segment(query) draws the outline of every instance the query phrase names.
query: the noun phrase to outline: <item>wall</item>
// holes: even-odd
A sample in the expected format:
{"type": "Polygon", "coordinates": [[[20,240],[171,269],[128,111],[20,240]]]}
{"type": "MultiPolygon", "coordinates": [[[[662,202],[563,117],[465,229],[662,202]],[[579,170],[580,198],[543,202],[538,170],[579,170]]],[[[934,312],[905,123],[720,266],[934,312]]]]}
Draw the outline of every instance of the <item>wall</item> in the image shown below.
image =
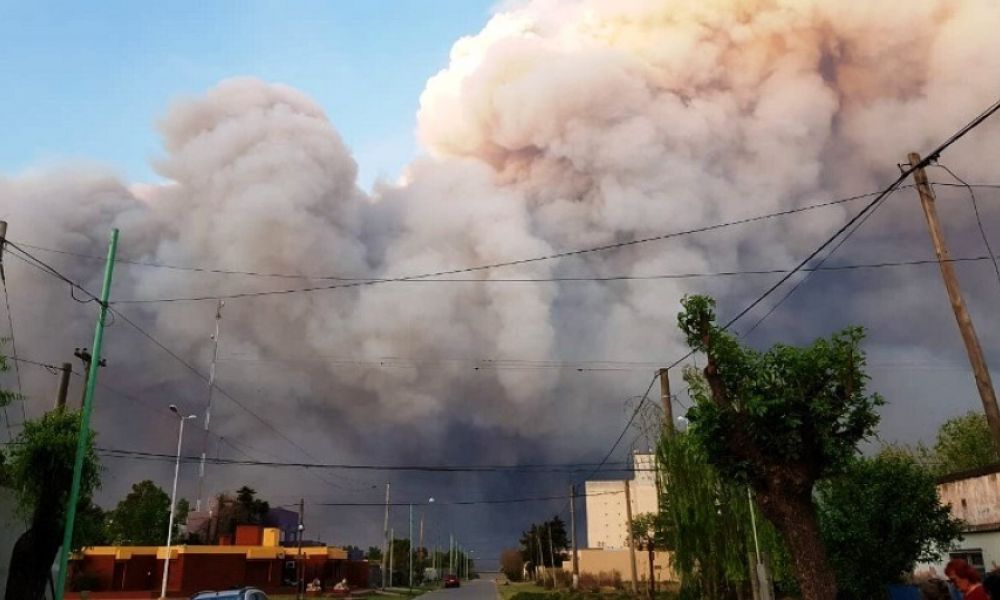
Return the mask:
{"type": "MultiPolygon", "coordinates": [[[[627,514],[625,506],[625,485],[623,480],[616,481],[589,481],[585,483],[586,533],[587,547],[592,548],[618,549],[627,547],[627,514]]],[[[630,485],[630,490],[633,518],[644,513],[657,512],[657,498],[654,473],[650,470],[653,466],[653,455],[635,455],[634,462],[638,470],[630,485]]]]}
{"type": "Polygon", "coordinates": [[[1000,526],[1000,475],[996,473],[989,473],[983,475],[941,483],[938,487],[938,494],[943,504],[951,505],[952,514],[966,523],[973,528],[979,527],[1000,526]]]}
{"type": "MultiPolygon", "coordinates": [[[[602,572],[618,571],[623,581],[631,581],[630,552],[626,549],[613,550],[586,549],[578,551],[580,574],[589,573],[595,575],[602,572]]],[[[655,579],[660,582],[673,581],[677,580],[671,566],[671,555],[667,552],[656,552],[654,562],[655,579]]],[[[648,554],[644,551],[636,551],[637,576],[640,581],[648,581],[648,554]]]]}

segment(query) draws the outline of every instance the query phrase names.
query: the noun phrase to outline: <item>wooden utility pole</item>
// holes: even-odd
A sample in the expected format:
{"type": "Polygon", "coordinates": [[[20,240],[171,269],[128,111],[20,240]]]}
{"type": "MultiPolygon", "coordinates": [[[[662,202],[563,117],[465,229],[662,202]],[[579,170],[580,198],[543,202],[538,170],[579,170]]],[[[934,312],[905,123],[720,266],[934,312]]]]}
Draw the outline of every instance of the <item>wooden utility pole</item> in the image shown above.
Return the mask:
{"type": "Polygon", "coordinates": [[[59,410],[65,407],[68,392],[70,377],[72,370],[72,365],[69,363],[62,363],[60,379],[55,404],[55,409],[59,410]]]}
{"type": "Polygon", "coordinates": [[[576,514],[575,510],[576,494],[576,486],[571,484],[570,505],[571,529],[572,559],[573,590],[578,587],[579,579],[578,544],[576,530],[576,514]]]}
{"type": "Polygon", "coordinates": [[[976,383],[996,449],[1000,453],[1000,410],[990,375],[980,343],[964,301],[939,221],[935,203],[935,196],[923,167],[916,168],[922,160],[918,153],[909,153],[910,166],[914,168],[914,177],[931,238],[938,260],[943,280],[965,345],[976,383]]]}
{"type": "Polygon", "coordinates": [[[665,367],[658,370],[661,392],[661,400],[664,413],[664,433],[669,436],[674,433],[674,420],[670,388],[669,375],[669,371],[665,367]]]}
{"type": "Polygon", "coordinates": [[[625,486],[625,498],[627,522],[627,533],[629,545],[630,557],[631,588],[633,594],[638,594],[638,584],[635,540],[632,529],[632,523],[633,519],[631,503],[630,480],[626,479],[624,482],[625,486]]]}
{"type": "MultiPolygon", "coordinates": [[[[84,383],[81,400],[81,407],[86,397],[89,381],[91,373],[91,364],[93,357],[88,348],[76,348],[74,352],[74,356],[80,359],[83,364],[84,376],[84,383]]],[[[107,365],[106,359],[100,358],[98,362],[98,367],[106,367],[107,365]]]]}

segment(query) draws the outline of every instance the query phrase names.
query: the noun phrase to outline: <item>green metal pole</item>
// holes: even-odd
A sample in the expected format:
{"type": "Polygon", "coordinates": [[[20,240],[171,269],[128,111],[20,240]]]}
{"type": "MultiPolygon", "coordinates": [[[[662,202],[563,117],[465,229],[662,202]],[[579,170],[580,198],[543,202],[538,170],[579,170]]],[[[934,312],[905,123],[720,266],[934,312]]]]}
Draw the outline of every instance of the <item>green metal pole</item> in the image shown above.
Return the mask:
{"type": "Polygon", "coordinates": [[[89,365],[89,374],[81,414],[71,489],[67,507],[63,540],[59,558],[59,566],[56,590],[56,600],[63,600],[68,572],[68,563],[72,540],[82,475],[83,463],[90,430],[89,425],[100,360],[105,322],[108,306],[114,264],[118,242],[119,229],[112,229],[100,299],[99,316],[95,329],[92,360],[89,365]]]}

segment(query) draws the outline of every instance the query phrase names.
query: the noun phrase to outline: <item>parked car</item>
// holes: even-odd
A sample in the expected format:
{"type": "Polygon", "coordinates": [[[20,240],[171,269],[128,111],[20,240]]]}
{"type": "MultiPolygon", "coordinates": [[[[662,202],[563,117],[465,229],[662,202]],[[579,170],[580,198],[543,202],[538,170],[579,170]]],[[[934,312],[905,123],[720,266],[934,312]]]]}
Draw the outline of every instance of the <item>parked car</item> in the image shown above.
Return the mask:
{"type": "Polygon", "coordinates": [[[449,574],[444,576],[443,581],[444,588],[456,588],[460,587],[460,580],[455,574],[449,574]]]}
{"type": "Polygon", "coordinates": [[[200,592],[191,597],[191,600],[268,600],[268,596],[262,591],[256,588],[248,587],[222,591],[206,591],[200,592]]]}

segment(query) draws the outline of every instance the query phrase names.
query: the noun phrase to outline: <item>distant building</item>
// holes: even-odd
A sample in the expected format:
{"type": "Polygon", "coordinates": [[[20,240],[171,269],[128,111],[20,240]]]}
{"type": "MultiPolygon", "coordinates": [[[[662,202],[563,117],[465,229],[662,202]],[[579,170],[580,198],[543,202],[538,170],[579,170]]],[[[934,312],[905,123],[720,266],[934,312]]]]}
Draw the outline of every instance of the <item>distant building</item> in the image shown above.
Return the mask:
{"type": "MultiPolygon", "coordinates": [[[[589,481],[585,483],[585,503],[586,513],[585,532],[587,547],[580,550],[578,555],[580,574],[617,574],[623,582],[631,580],[630,551],[628,545],[628,522],[625,498],[625,480],[589,481]]],[[[658,512],[658,500],[655,455],[637,453],[632,456],[633,476],[629,481],[632,516],[658,512]]],[[[636,571],[638,580],[645,582],[651,577],[658,582],[675,581],[676,576],[672,569],[671,553],[656,551],[652,576],[649,571],[648,554],[643,550],[637,550],[636,571]]]]}
{"type": "MultiPolygon", "coordinates": [[[[628,534],[624,479],[611,481],[589,481],[585,482],[586,532],[587,547],[613,550],[627,548],[628,534]]],[[[630,481],[630,491],[633,517],[645,513],[658,512],[654,454],[638,454],[633,455],[634,476],[630,481]]]]}
{"type": "MultiPolygon", "coordinates": [[[[170,596],[188,596],[198,591],[226,589],[244,586],[258,587],[269,593],[293,593],[300,553],[297,545],[279,542],[280,529],[241,524],[236,530],[232,542],[218,545],[183,545],[171,547],[167,591],[170,596]]],[[[82,588],[95,592],[159,592],[167,547],[106,546],[86,548],[72,556],[70,567],[71,586],[78,592],[82,588]]],[[[371,567],[367,561],[349,561],[346,550],[324,546],[307,546],[303,544],[301,555],[305,581],[319,578],[326,590],[345,577],[353,588],[365,588],[369,586],[371,567]]]]}
{"type": "Polygon", "coordinates": [[[964,559],[983,573],[1000,567],[1000,464],[988,467],[957,473],[939,479],[937,489],[942,504],[949,506],[953,516],[963,521],[963,540],[957,541],[954,549],[934,563],[922,565],[917,571],[933,568],[939,576],[943,575],[944,567],[948,560],[955,558],[964,559]]]}

